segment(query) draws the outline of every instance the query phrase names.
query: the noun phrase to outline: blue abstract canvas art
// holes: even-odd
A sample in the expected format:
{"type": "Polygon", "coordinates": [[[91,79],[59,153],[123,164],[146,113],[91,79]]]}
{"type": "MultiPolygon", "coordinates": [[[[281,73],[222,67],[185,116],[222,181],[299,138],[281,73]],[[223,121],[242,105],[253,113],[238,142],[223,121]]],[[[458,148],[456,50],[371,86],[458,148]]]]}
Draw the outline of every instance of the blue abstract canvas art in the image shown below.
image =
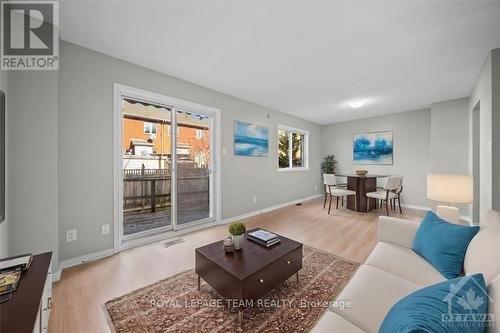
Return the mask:
{"type": "Polygon", "coordinates": [[[239,121],[234,121],[234,154],[238,156],[266,157],[268,156],[269,140],[269,132],[267,127],[247,123],[239,121]]]}
{"type": "Polygon", "coordinates": [[[359,165],[364,164],[393,165],[393,133],[389,130],[384,132],[377,132],[360,134],[354,135],[353,144],[353,163],[359,165]]]}

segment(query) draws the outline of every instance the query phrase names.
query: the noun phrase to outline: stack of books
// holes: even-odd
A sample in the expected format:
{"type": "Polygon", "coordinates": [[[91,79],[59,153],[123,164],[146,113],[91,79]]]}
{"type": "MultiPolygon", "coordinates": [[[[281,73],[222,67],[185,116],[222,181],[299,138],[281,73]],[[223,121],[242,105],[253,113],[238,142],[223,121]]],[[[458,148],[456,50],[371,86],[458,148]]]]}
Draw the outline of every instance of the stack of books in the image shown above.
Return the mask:
{"type": "Polygon", "coordinates": [[[19,256],[2,259],[0,259],[0,303],[4,302],[11,299],[12,291],[13,293],[16,289],[19,281],[21,277],[22,272],[28,269],[32,261],[32,257],[31,254],[27,254],[19,256]]]}
{"type": "Polygon", "coordinates": [[[275,234],[264,230],[256,230],[258,231],[249,232],[247,238],[252,241],[257,243],[258,244],[263,246],[268,247],[272,246],[280,242],[280,241],[279,237],[275,234]]]}
{"type": "Polygon", "coordinates": [[[8,269],[19,268],[23,271],[28,269],[32,261],[32,255],[30,254],[24,254],[26,255],[21,255],[13,257],[6,258],[4,259],[0,259],[0,271],[2,271],[8,269]]]}
{"type": "Polygon", "coordinates": [[[21,268],[14,268],[16,269],[6,270],[0,271],[0,303],[11,299],[11,293],[16,290],[16,288],[21,276],[21,268]]]}

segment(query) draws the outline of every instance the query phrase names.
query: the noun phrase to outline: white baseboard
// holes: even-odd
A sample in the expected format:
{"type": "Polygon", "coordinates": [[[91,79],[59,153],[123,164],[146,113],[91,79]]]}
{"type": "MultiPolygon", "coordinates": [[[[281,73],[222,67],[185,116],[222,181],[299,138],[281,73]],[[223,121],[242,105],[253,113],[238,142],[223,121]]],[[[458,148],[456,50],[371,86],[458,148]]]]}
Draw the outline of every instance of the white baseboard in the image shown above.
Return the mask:
{"type": "Polygon", "coordinates": [[[419,205],[405,204],[400,205],[405,208],[420,210],[424,210],[426,211],[431,210],[431,207],[423,206],[419,205]]]}
{"type": "Polygon", "coordinates": [[[88,254],[75,258],[64,260],[59,263],[57,272],[53,274],[52,280],[55,282],[59,280],[63,269],[75,266],[80,264],[99,259],[113,255],[114,253],[112,248],[88,254]]]}
{"type": "MultiPolygon", "coordinates": [[[[163,240],[177,237],[184,234],[219,224],[225,224],[244,219],[267,212],[302,202],[311,200],[323,196],[320,194],[265,208],[259,210],[236,216],[224,219],[219,223],[213,223],[196,226],[173,233],[168,234],[164,233],[152,236],[146,239],[142,239],[135,241],[131,241],[123,246],[122,246],[120,250],[124,250],[135,247],[163,240]]],[[[82,256],[61,261],[59,264],[57,272],[53,274],[53,283],[59,280],[64,269],[85,263],[90,261],[99,259],[110,256],[114,254],[114,248],[104,250],[88,254],[82,256]]]]}
{"type": "Polygon", "coordinates": [[[220,224],[226,224],[246,219],[260,214],[265,213],[282,208],[299,203],[315,199],[323,196],[323,194],[319,194],[317,195],[311,196],[300,199],[295,200],[284,203],[269,207],[263,208],[262,209],[250,212],[244,214],[223,219],[220,224]]]}
{"type": "Polygon", "coordinates": [[[196,225],[188,228],[176,230],[176,231],[171,230],[149,236],[124,242],[120,247],[120,252],[126,250],[153,243],[169,239],[176,238],[185,234],[217,225],[220,224],[214,221],[208,223],[196,225]]]}

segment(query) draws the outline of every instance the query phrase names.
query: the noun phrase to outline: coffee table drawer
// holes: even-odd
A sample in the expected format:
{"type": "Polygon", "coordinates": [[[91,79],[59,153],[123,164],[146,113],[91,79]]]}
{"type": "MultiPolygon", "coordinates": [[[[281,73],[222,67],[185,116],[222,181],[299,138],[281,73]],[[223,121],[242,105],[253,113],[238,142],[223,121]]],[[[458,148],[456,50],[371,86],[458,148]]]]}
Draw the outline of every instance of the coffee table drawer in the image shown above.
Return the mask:
{"type": "Polygon", "coordinates": [[[279,259],[266,267],[244,279],[242,283],[243,285],[243,299],[257,299],[261,297],[297,272],[302,268],[302,245],[300,247],[279,259]]]}

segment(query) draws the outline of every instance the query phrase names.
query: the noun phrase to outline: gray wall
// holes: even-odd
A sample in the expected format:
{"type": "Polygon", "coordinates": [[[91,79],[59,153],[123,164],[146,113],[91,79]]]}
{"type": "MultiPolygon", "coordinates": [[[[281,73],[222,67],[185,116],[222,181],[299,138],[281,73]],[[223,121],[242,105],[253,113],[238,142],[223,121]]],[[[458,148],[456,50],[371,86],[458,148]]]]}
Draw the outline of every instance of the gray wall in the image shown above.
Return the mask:
{"type": "MultiPolygon", "coordinates": [[[[477,104],[480,103],[480,128],[479,143],[480,149],[479,153],[480,165],[480,218],[486,213],[486,211],[492,208],[492,153],[491,149],[492,139],[492,63],[491,55],[488,55],[470,95],[468,108],[469,112],[469,119],[472,124],[472,113],[477,104]]],[[[472,161],[469,166],[472,172],[472,161]]]]}
{"type": "Polygon", "coordinates": [[[387,174],[403,176],[404,190],[402,196],[402,203],[408,205],[426,206],[430,205],[426,199],[426,175],[430,169],[430,129],[431,113],[429,109],[413,111],[332,124],[322,127],[323,147],[323,155],[334,154],[338,162],[337,173],[352,173],[357,169],[365,169],[374,174],[387,174]],[[353,165],[352,154],[352,145],[353,135],[372,131],[393,131],[394,141],[394,164],[390,166],[364,165],[353,165]]]}
{"type": "MultiPolygon", "coordinates": [[[[8,256],[9,253],[8,248],[9,247],[8,242],[8,217],[7,215],[4,222],[0,224],[0,258],[8,256]]],[[[6,109],[6,118],[9,116],[7,115],[8,109],[8,97],[9,99],[8,90],[8,71],[0,71],[0,90],[4,91],[6,95],[6,99],[5,103],[6,109]]],[[[8,183],[8,176],[6,175],[6,187],[8,186],[7,181],[8,183]]],[[[6,151],[6,159],[8,154],[6,151]]],[[[6,173],[9,171],[6,169],[6,173]]],[[[7,125],[6,128],[7,131],[7,125]]],[[[6,192],[7,195],[7,189],[6,192]]],[[[7,148],[7,143],[6,146],[7,148]]]]}
{"type": "Polygon", "coordinates": [[[468,107],[468,98],[464,98],[431,104],[431,171],[437,173],[452,173],[467,174],[469,166],[468,156],[469,154],[469,141],[468,134],[469,130],[468,107]]]}
{"type": "Polygon", "coordinates": [[[492,132],[492,208],[496,210],[500,210],[500,49],[496,49],[491,52],[492,60],[492,125],[494,130],[492,132]]]}
{"type": "Polygon", "coordinates": [[[113,224],[113,85],[115,82],[222,109],[222,144],[227,150],[227,155],[222,157],[222,219],[320,193],[321,183],[319,167],[321,156],[321,131],[318,125],[223,94],[129,63],[65,42],[61,42],[61,60],[59,73],[58,110],[57,124],[58,136],[58,212],[60,256],[61,260],[72,258],[113,247],[113,235],[101,235],[101,224],[113,224]],[[276,130],[278,123],[310,131],[310,171],[304,172],[277,173],[276,130]],[[268,158],[250,158],[232,156],[233,123],[235,119],[267,126],[270,130],[270,149],[268,158]],[[66,243],[65,238],[66,229],[78,229],[78,238],[76,242],[66,243]],[[257,196],[257,204],[252,204],[252,196],[257,196]],[[265,117],[269,112],[271,119],[265,117]]]}
{"type": "Polygon", "coordinates": [[[471,125],[471,146],[470,150],[471,158],[471,172],[473,176],[474,198],[474,202],[472,206],[473,210],[473,220],[476,224],[480,219],[480,214],[481,210],[480,206],[481,202],[480,183],[480,128],[480,106],[481,105],[477,104],[472,113],[472,117],[470,117],[471,125]]]}
{"type": "Polygon", "coordinates": [[[7,209],[9,222],[9,254],[18,254],[27,252],[38,253],[46,251],[54,251],[54,264],[58,263],[57,227],[57,72],[31,71],[17,71],[9,74],[9,92],[8,143],[9,147],[8,164],[10,187],[9,185],[7,209]]]}
{"type": "MultiPolygon", "coordinates": [[[[446,173],[469,174],[469,121],[468,98],[464,98],[431,104],[431,160],[430,171],[434,173],[446,173]]],[[[460,215],[465,216],[470,216],[468,204],[458,205],[460,209],[460,215]]]]}

